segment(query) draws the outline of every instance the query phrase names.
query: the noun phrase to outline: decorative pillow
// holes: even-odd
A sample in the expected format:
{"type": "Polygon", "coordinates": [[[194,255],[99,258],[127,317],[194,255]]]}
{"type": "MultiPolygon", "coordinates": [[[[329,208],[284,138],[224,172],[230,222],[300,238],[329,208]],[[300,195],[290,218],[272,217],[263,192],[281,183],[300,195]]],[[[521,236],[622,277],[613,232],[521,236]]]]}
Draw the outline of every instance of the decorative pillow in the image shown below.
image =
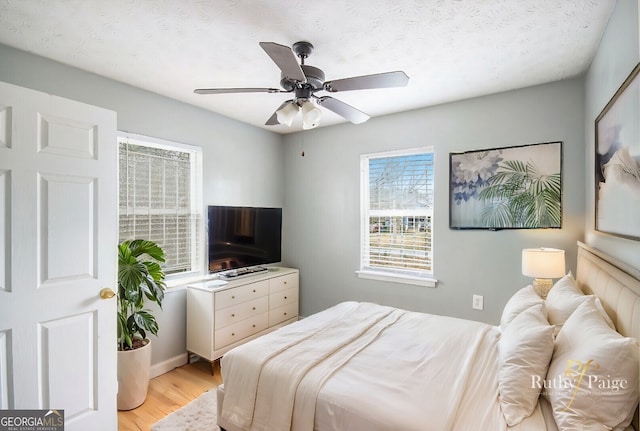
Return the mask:
{"type": "Polygon", "coordinates": [[[639,362],[639,344],[637,340],[623,336],[613,330],[604,319],[594,296],[589,296],[567,320],[557,337],[553,356],[545,383],[545,395],[552,405],[554,417],[559,429],[622,430],[629,425],[638,402],[639,362]]]}
{"type": "MultiPolygon", "coordinates": [[[[580,289],[573,275],[570,272],[555,283],[553,287],[549,292],[546,299],[547,315],[549,323],[556,326],[556,334],[572,313],[586,300],[593,295],[585,295],[580,289]]],[[[596,305],[605,320],[610,327],[615,330],[615,326],[607,314],[599,299],[595,297],[596,301],[596,305]]]]}
{"type": "Polygon", "coordinates": [[[562,326],[570,316],[587,297],[579,288],[576,281],[570,271],[569,273],[556,282],[548,294],[546,299],[547,313],[549,324],[562,326]]]}
{"type": "Polygon", "coordinates": [[[504,330],[511,321],[518,315],[525,310],[536,305],[544,303],[543,299],[537,294],[531,285],[522,288],[515,293],[509,300],[503,309],[501,320],[501,329],[504,330]]]}
{"type": "Polygon", "coordinates": [[[498,372],[499,400],[503,414],[508,425],[513,426],[532,414],[538,401],[542,385],[536,385],[544,381],[553,352],[554,343],[553,332],[553,326],[548,324],[543,304],[538,304],[522,312],[513,319],[503,332],[498,345],[499,351],[499,368],[498,372]]]}

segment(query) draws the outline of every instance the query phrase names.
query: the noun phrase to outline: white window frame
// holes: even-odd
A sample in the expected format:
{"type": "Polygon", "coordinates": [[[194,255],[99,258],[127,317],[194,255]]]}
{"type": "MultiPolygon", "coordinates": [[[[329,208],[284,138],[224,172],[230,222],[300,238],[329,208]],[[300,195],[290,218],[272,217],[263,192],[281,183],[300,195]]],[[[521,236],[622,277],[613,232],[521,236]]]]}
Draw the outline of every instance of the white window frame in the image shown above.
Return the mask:
{"type": "Polygon", "coordinates": [[[198,146],[175,142],[152,137],[119,131],[117,137],[118,149],[123,141],[136,145],[162,149],[182,151],[191,153],[190,161],[192,174],[190,179],[191,213],[198,217],[199,222],[191,225],[191,237],[197,239],[191,243],[191,259],[190,270],[167,275],[166,280],[167,287],[173,287],[202,276],[203,272],[206,248],[203,206],[202,193],[202,149],[198,146]]]}
{"type": "MultiPolygon", "coordinates": [[[[360,183],[361,208],[360,261],[360,269],[356,272],[359,278],[369,279],[416,285],[431,287],[436,287],[437,281],[433,276],[433,261],[434,247],[433,232],[434,218],[433,203],[430,209],[425,211],[425,215],[431,216],[431,271],[422,271],[387,268],[376,268],[369,265],[370,230],[369,219],[374,215],[370,209],[369,164],[369,160],[377,158],[386,158],[418,154],[431,153],[433,158],[433,171],[435,171],[435,152],[433,147],[414,148],[366,154],[361,155],[360,172],[361,176],[360,183]]],[[[389,216],[410,216],[415,215],[415,211],[399,210],[390,210],[389,216]]],[[[432,201],[434,203],[435,185],[433,185],[431,192],[432,201]]]]}

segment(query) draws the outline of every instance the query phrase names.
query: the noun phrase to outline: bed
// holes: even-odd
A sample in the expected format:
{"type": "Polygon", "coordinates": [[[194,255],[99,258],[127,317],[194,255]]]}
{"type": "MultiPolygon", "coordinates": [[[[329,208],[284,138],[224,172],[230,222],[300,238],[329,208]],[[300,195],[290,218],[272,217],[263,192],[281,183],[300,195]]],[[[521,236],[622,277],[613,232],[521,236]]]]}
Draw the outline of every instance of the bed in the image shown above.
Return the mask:
{"type": "Polygon", "coordinates": [[[221,359],[224,384],[218,388],[218,424],[225,431],[291,430],[296,431],[376,431],[509,430],[516,431],[586,429],[640,430],[638,423],[640,308],[640,273],[635,269],[579,242],[576,278],[571,274],[558,281],[545,301],[534,295],[530,285],[517,291],[504,308],[500,326],[392,308],[368,303],[345,302],[235,348],[221,359]]]}

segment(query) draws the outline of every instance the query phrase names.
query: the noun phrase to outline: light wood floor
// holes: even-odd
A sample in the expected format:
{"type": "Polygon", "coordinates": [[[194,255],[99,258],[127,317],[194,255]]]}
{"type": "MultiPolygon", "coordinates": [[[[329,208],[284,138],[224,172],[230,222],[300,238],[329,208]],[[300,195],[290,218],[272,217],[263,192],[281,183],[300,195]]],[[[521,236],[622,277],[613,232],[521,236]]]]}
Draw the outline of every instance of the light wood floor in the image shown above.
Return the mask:
{"type": "Polygon", "coordinates": [[[148,393],[146,400],[140,407],[129,411],[118,411],[118,431],[148,431],[151,425],[164,417],[168,414],[187,404],[204,392],[221,384],[222,380],[219,367],[219,362],[215,362],[215,376],[211,372],[211,364],[206,361],[196,361],[173,370],[155,378],[150,381],[148,393]]]}

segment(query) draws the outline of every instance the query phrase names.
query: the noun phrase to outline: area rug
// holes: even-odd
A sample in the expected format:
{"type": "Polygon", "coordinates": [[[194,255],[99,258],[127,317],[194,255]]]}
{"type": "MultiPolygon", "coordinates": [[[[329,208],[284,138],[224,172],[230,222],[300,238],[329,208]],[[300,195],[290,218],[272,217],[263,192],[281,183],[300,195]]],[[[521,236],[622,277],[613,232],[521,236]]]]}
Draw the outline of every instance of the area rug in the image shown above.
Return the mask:
{"type": "Polygon", "coordinates": [[[150,431],[219,431],[219,427],[216,424],[216,409],[217,403],[216,392],[216,388],[212,388],[185,406],[171,413],[161,420],[152,425],[150,431]]]}

